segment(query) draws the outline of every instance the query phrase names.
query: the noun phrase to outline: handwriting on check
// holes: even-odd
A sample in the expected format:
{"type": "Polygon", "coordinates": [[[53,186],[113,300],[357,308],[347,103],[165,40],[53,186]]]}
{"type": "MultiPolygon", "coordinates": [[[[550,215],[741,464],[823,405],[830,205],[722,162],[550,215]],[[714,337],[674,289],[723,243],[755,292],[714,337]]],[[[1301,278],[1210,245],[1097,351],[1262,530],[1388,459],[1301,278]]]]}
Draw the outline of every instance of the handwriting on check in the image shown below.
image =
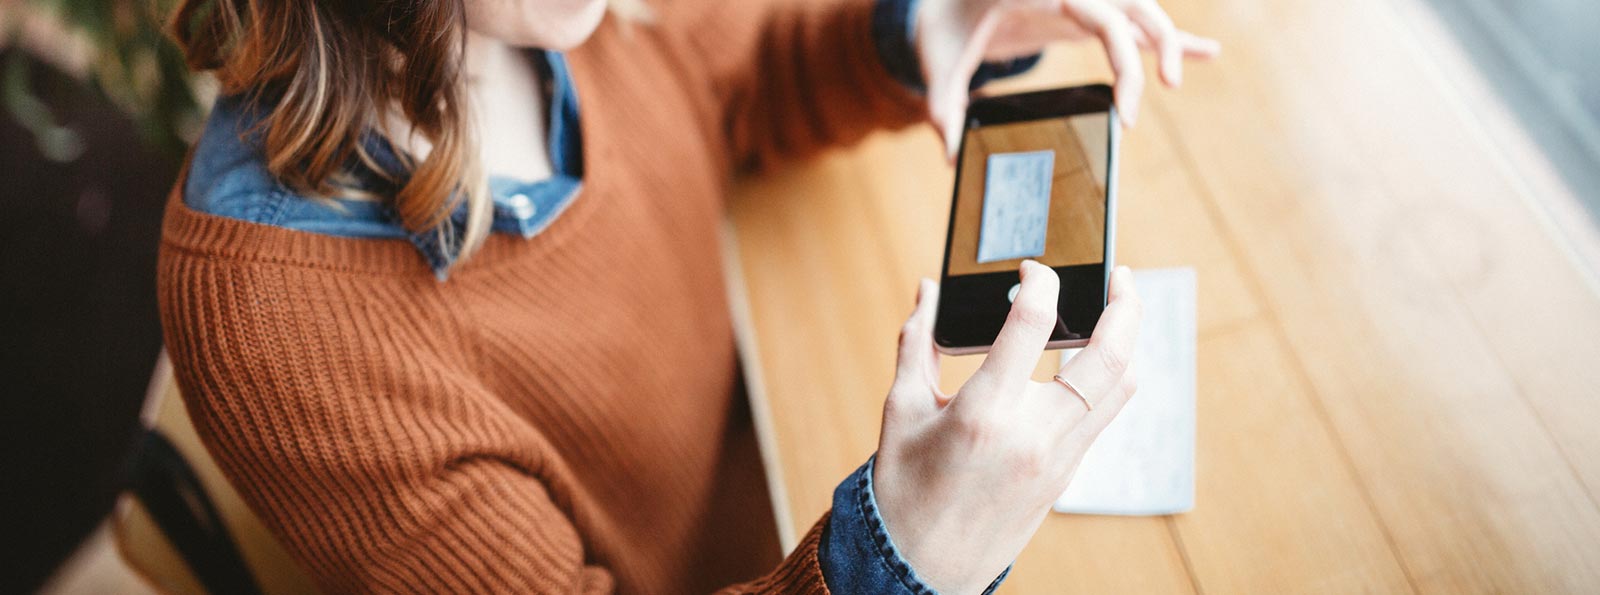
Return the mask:
{"type": "Polygon", "coordinates": [[[987,160],[982,218],[977,259],[981,263],[1042,256],[1045,251],[1054,158],[1053,151],[1039,151],[990,154],[987,160]]]}

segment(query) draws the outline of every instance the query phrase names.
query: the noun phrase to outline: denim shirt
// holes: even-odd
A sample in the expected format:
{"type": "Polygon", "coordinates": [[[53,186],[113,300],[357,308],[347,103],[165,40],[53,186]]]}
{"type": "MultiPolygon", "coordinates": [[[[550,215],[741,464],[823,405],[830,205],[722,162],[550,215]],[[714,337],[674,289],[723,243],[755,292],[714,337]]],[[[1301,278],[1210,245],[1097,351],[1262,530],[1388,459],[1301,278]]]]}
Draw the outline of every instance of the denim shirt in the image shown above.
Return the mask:
{"type": "MultiPolygon", "coordinates": [[[[334,236],[382,239],[408,239],[441,281],[445,280],[459,250],[467,213],[463,204],[442,225],[443,230],[406,231],[393,208],[379,201],[340,198],[312,200],[300,196],[271,176],[261,158],[258,139],[247,133],[258,120],[245,97],[231,96],[217,99],[192,159],[183,197],[186,205],[200,212],[334,236]]],[[[550,85],[548,149],[553,175],[542,180],[526,181],[500,176],[488,176],[488,187],[493,206],[492,231],[532,238],[551,224],[580,194],[584,164],[576,93],[563,55],[553,52],[541,52],[536,64],[550,85]]],[[[383,169],[397,173],[405,170],[393,147],[376,135],[368,135],[362,146],[383,169]]],[[[361,187],[381,196],[394,188],[394,184],[375,175],[357,174],[361,187]]]]}
{"type": "MultiPolygon", "coordinates": [[[[273,177],[262,162],[258,139],[247,133],[258,119],[243,97],[220,97],[214,106],[192,160],[183,194],[184,204],[198,212],[332,236],[409,240],[441,281],[445,280],[455,259],[466,222],[465,206],[459,208],[436,230],[408,233],[394,210],[384,202],[341,198],[314,200],[299,195],[273,177]]],[[[583,175],[582,138],[577,95],[563,54],[537,50],[535,63],[550,86],[548,137],[552,176],[535,182],[491,175],[488,182],[493,208],[492,232],[531,238],[547,228],[581,194],[583,175]]],[[[875,457],[870,459],[835,489],[832,513],[819,548],[819,564],[830,591],[838,593],[893,593],[932,594],[894,544],[877,509],[872,478],[875,457]]],[[[876,0],[872,25],[878,56],[893,79],[918,92],[925,90],[920,62],[911,41],[917,0],[876,0]]],[[[972,79],[973,88],[993,79],[1026,71],[1039,61],[1037,55],[1016,60],[983,64],[972,79]]],[[[375,135],[369,135],[362,145],[378,164],[389,171],[405,171],[393,147],[375,135]]],[[[374,175],[357,175],[363,188],[381,196],[395,185],[374,175]]],[[[996,577],[985,593],[992,592],[1005,578],[1010,569],[996,577]]]]}

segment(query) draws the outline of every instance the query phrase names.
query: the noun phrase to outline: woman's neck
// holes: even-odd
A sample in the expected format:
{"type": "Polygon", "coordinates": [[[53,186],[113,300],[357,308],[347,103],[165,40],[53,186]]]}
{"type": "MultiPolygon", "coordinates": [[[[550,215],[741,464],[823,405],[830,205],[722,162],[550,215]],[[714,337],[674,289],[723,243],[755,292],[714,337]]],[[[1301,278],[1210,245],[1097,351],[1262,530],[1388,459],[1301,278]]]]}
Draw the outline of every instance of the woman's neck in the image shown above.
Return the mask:
{"type": "Polygon", "coordinates": [[[481,163],[486,173],[529,181],[551,177],[552,167],[548,152],[545,97],[540,84],[540,71],[529,59],[526,49],[513,47],[495,39],[468,32],[464,58],[468,101],[471,107],[472,122],[479,145],[481,163]]]}

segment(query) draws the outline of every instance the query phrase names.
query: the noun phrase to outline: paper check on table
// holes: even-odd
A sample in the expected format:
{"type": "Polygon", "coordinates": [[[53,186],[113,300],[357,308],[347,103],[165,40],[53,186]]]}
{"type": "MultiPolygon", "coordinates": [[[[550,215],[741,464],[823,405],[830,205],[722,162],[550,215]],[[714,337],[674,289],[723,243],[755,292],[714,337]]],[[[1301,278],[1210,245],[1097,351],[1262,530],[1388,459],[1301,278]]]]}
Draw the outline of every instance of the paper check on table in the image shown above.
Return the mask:
{"type": "MultiPolygon", "coordinates": [[[[1143,306],[1144,315],[1134,357],[1139,366],[1139,390],[1087,451],[1070,486],[1055,504],[1055,511],[1088,514],[1161,515],[1187,511],[1194,507],[1196,405],[1196,278],[1194,269],[1135,270],[1135,281],[1143,306]]],[[[1064,361],[1078,350],[1063,352],[1064,361]]]]}
{"type": "Polygon", "coordinates": [[[1045,253],[1046,237],[1053,172],[1054,151],[1040,151],[991,154],[987,160],[982,217],[977,259],[981,263],[1040,256],[1045,253]]]}

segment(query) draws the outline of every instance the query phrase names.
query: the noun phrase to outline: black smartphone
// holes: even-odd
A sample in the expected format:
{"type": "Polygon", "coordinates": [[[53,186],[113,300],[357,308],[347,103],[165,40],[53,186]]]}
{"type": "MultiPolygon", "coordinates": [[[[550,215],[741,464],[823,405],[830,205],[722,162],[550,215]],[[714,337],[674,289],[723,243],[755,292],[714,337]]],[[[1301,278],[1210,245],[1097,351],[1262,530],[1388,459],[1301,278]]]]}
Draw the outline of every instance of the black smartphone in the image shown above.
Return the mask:
{"type": "Polygon", "coordinates": [[[935,332],[937,349],[950,354],[988,352],[1004,323],[1020,283],[1020,263],[1030,258],[1052,268],[1061,277],[1057,324],[1047,348],[1084,346],[1105,307],[1107,285],[1114,260],[1118,127],[1111,86],[1100,84],[977,99],[968,108],[959,151],[935,332]]]}

